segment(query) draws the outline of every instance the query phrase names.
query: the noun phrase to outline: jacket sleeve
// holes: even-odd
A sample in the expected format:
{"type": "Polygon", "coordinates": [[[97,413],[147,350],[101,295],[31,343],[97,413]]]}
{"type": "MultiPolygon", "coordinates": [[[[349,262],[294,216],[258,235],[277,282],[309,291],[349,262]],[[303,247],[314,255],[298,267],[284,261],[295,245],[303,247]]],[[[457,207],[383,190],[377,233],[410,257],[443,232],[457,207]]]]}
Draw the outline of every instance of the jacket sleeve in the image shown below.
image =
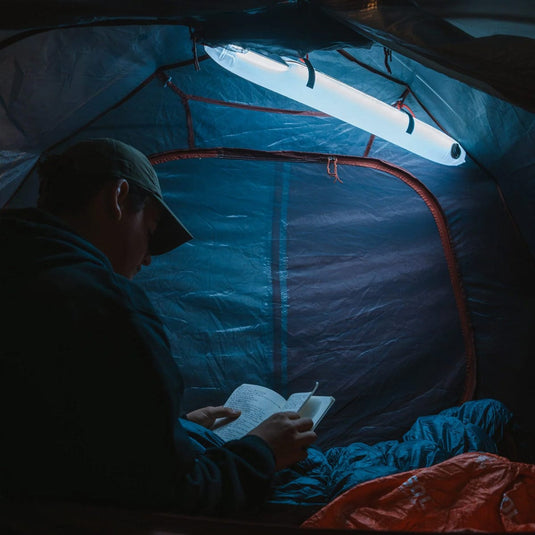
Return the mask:
{"type": "MultiPolygon", "coordinates": [[[[246,438],[201,452],[179,423],[182,378],[172,356],[163,326],[145,294],[136,284],[114,274],[106,258],[92,246],[71,233],[54,225],[41,233],[32,222],[27,245],[16,249],[34,255],[21,263],[18,253],[6,256],[12,263],[2,284],[3,306],[9,313],[5,319],[0,354],[3,433],[0,448],[3,461],[0,473],[0,492],[7,497],[66,500],[152,508],[218,515],[257,507],[268,494],[274,469],[273,456],[268,446],[257,437],[246,438]]],[[[18,219],[12,231],[20,226],[18,219]]]]}
{"type": "MultiPolygon", "coordinates": [[[[114,338],[112,333],[106,333],[107,343],[100,339],[99,345],[107,344],[104,363],[101,356],[95,360],[101,364],[84,371],[83,383],[87,384],[93,374],[101,374],[93,379],[99,385],[100,393],[98,404],[93,399],[83,419],[93,432],[86,434],[85,442],[91,445],[91,454],[96,456],[94,464],[105,462],[109,464],[105,479],[114,499],[122,495],[131,504],[147,504],[192,514],[219,515],[253,510],[265,501],[269,493],[275,469],[274,455],[268,445],[260,437],[249,436],[201,452],[177,419],[181,412],[182,377],[171,355],[169,343],[161,322],[144,296],[133,293],[129,296],[133,301],[124,310],[122,306],[113,312],[114,331],[122,334],[114,338]]],[[[92,399],[89,390],[85,399],[92,399]]],[[[95,344],[88,339],[86,344],[95,344]]]]}
{"type": "Polygon", "coordinates": [[[195,456],[194,461],[184,471],[185,476],[179,481],[180,507],[183,512],[221,515],[255,509],[267,499],[271,486],[271,481],[274,470],[273,454],[267,445],[258,437],[247,436],[242,439],[230,442],[221,447],[208,448],[205,453],[195,456]]]}

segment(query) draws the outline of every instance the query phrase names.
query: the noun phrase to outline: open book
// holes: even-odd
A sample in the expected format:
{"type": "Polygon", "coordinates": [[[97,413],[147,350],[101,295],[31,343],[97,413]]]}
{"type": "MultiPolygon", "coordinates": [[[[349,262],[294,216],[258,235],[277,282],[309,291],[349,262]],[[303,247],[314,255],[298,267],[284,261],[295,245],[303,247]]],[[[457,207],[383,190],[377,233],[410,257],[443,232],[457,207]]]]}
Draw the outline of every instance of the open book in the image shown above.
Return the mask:
{"type": "Polygon", "coordinates": [[[318,396],[314,395],[318,387],[317,381],[314,388],[311,392],[292,394],[287,400],[275,391],[259,385],[243,384],[234,390],[226,402],[225,406],[240,410],[241,414],[239,418],[226,424],[225,419],[221,419],[214,425],[214,430],[223,440],[227,441],[240,438],[257,426],[268,417],[277,412],[291,411],[299,413],[303,417],[312,418],[315,428],[333,403],[335,399],[331,396],[318,396]]]}

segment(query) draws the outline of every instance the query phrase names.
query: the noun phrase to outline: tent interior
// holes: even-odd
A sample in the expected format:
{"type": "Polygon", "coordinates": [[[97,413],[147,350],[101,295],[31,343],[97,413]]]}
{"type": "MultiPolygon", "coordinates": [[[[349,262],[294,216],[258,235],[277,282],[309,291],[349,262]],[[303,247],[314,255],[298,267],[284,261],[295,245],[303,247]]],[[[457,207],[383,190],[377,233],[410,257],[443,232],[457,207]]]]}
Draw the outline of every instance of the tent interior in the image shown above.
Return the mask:
{"type": "Polygon", "coordinates": [[[111,136],[131,144],[150,156],[160,178],[165,198],[195,239],[167,254],[154,257],[136,280],[145,289],[163,320],[185,384],[184,410],[223,402],[243,382],[268,386],[286,396],[319,385],[318,393],[335,396],[335,403],[317,429],[321,448],[399,440],[417,419],[474,400],[495,399],[513,413],[517,461],[534,463],[535,345],[535,18],[530,2],[462,1],[221,1],[126,3],[115,1],[13,1],[4,2],[0,32],[0,207],[11,208],[35,205],[38,188],[36,161],[81,139],[111,136]],[[310,76],[322,73],[401,110],[409,123],[416,119],[447,133],[467,152],[463,164],[446,165],[429,160],[333,116],[237,76],[214,61],[205,48],[233,45],[282,63],[286,57],[306,65],[310,76]]]}

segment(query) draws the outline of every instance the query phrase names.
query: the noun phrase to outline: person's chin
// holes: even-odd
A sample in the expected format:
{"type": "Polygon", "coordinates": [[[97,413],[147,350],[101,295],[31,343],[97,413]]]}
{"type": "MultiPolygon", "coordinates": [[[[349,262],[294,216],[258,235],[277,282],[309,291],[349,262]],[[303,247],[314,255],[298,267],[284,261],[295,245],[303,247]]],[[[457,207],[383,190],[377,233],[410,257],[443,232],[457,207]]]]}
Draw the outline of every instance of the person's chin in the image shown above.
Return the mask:
{"type": "Polygon", "coordinates": [[[125,277],[130,280],[133,280],[134,278],[139,272],[141,268],[139,267],[134,268],[129,270],[126,270],[126,269],[119,273],[125,277]]]}

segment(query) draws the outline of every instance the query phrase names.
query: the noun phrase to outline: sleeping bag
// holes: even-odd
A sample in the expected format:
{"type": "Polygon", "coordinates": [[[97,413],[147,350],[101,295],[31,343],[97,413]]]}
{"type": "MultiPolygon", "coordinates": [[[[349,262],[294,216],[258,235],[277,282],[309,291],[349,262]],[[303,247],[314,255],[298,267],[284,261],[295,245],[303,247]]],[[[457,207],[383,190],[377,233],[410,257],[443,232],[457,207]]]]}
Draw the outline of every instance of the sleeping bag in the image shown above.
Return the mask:
{"type": "MultiPolygon", "coordinates": [[[[299,518],[303,520],[345,493],[365,482],[416,469],[432,466],[467,452],[501,453],[500,446],[508,428],[512,423],[512,414],[501,402],[490,399],[469,402],[442,411],[438,414],[418,418],[400,440],[391,440],[370,444],[356,442],[347,446],[330,448],[324,451],[314,446],[309,448],[307,458],[293,466],[277,473],[271,494],[264,510],[271,521],[274,517],[290,521],[299,518]]],[[[223,441],[218,435],[192,422],[184,421],[183,425],[201,450],[216,445],[221,445],[223,441]]]]}
{"type": "Polygon", "coordinates": [[[426,532],[438,531],[443,532],[464,530],[494,532],[532,532],[535,528],[535,465],[512,462],[505,458],[487,453],[470,452],[454,457],[434,466],[388,476],[359,485],[348,491],[303,523],[303,527],[426,532]]]}

